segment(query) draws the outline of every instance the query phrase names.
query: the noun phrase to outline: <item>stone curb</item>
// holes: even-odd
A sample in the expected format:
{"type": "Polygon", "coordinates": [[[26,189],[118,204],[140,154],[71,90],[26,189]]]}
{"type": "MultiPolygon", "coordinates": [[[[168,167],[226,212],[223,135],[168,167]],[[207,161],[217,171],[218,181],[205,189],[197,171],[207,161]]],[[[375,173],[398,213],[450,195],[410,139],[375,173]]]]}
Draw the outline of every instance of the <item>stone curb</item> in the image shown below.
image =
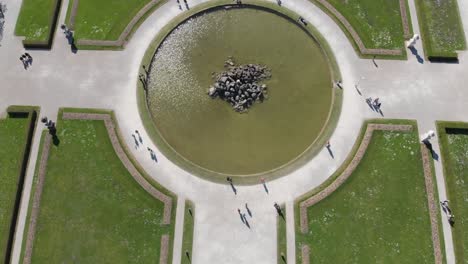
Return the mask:
{"type": "Polygon", "coordinates": [[[435,261],[436,264],[442,264],[442,256],[439,232],[438,214],[437,212],[439,209],[438,204],[435,200],[434,190],[434,186],[432,170],[431,161],[432,163],[432,158],[430,155],[428,150],[424,144],[421,144],[422,161],[423,163],[425,182],[426,189],[428,202],[431,227],[433,246],[435,261]]]}
{"type": "Polygon", "coordinates": [[[168,260],[169,252],[169,235],[166,234],[161,237],[161,243],[160,254],[160,258],[159,263],[162,264],[167,264],[168,260]]]}
{"type": "Polygon", "coordinates": [[[52,136],[48,133],[45,138],[44,145],[42,150],[38,173],[38,180],[34,194],[32,207],[31,214],[29,222],[29,227],[26,240],[25,251],[23,262],[23,264],[30,264],[32,255],[33,245],[35,237],[36,232],[37,220],[39,214],[40,204],[46,173],[47,164],[51,145],[52,140],[52,136]]]}
{"type": "MultiPolygon", "coordinates": [[[[343,25],[350,34],[357,46],[360,52],[364,55],[391,55],[395,56],[398,55],[402,55],[402,49],[369,49],[365,47],[361,39],[358,34],[353,27],[345,17],[333,6],[326,0],[314,0],[321,4],[324,8],[335,16],[343,25]]],[[[400,9],[402,20],[404,35],[404,37],[409,37],[409,27],[407,15],[406,4],[405,0],[400,0],[400,9]]]]}
{"type": "Polygon", "coordinates": [[[308,233],[308,223],[307,208],[319,202],[331,194],[343,184],[349,177],[356,168],[360,162],[363,157],[370,142],[374,131],[376,130],[393,131],[410,131],[414,128],[410,125],[375,124],[368,124],[364,136],[358,149],[355,155],[345,170],[329,185],[323,190],[304,201],[300,203],[300,228],[302,233],[308,233]]]}
{"type": "Polygon", "coordinates": [[[164,207],[163,224],[167,225],[171,223],[172,198],[166,195],[155,188],[145,179],[135,167],[128,157],[121,145],[117,135],[115,125],[110,115],[106,114],[78,113],[63,113],[62,119],[67,120],[100,120],[104,121],[110,139],[113,147],[117,155],[125,167],[129,172],[134,179],[139,183],[139,185],[155,198],[163,202],[164,203],[164,207]]]}
{"type": "MultiPolygon", "coordinates": [[[[132,19],[121,34],[117,40],[93,40],[85,39],[77,40],[77,45],[96,46],[119,47],[124,47],[127,43],[126,39],[131,32],[133,28],[143,16],[161,0],[153,0],[147,4],[141,9],[138,12],[132,19]]],[[[73,0],[72,9],[71,7],[69,22],[69,27],[73,29],[75,25],[75,22],[78,5],[79,0],[73,0]]]]}

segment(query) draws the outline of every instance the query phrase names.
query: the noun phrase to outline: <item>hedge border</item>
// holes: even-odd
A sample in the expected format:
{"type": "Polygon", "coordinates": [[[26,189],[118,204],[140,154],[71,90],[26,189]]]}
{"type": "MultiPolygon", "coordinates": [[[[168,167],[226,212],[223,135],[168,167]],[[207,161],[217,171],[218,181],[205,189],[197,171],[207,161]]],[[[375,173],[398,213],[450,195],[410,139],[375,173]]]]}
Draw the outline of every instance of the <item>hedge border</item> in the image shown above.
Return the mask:
{"type": "MultiPolygon", "coordinates": [[[[360,57],[365,58],[369,58],[373,56],[379,56],[379,58],[397,58],[406,59],[406,51],[404,47],[404,43],[402,43],[402,47],[399,49],[370,49],[366,48],[359,35],[352,25],[349,22],[328,0],[309,0],[321,9],[327,14],[338,24],[345,34],[360,57]]],[[[411,36],[411,27],[409,21],[409,14],[406,0],[399,0],[400,10],[400,14],[402,21],[403,33],[403,37],[408,40],[411,36]]]]}
{"type": "MultiPolygon", "coordinates": [[[[426,17],[423,10],[423,4],[420,2],[423,0],[414,0],[415,2],[417,15],[420,27],[421,34],[422,40],[425,56],[428,60],[432,62],[453,63],[458,63],[458,53],[455,51],[434,51],[431,44],[430,39],[430,33],[428,27],[428,23],[426,23],[426,17]]],[[[458,22],[461,26],[463,30],[463,25],[461,21],[458,4],[457,0],[455,0],[456,9],[456,13],[458,17],[458,22]]],[[[466,49],[466,38],[462,29],[462,33],[465,40],[464,49],[466,49]]]]}
{"type": "MultiPolygon", "coordinates": [[[[53,40],[55,35],[56,27],[57,22],[61,7],[62,1],[63,0],[54,0],[54,5],[53,3],[52,8],[54,10],[51,10],[52,16],[50,17],[49,26],[49,31],[48,36],[46,40],[29,40],[25,38],[22,42],[25,49],[50,49],[52,48],[53,40]]],[[[23,0],[22,6],[25,2],[23,0]]]]}
{"type": "MultiPolygon", "coordinates": [[[[448,158],[449,154],[448,149],[448,137],[447,129],[455,129],[468,130],[468,122],[446,121],[436,121],[436,126],[439,143],[440,153],[443,172],[446,190],[447,200],[454,201],[451,197],[450,187],[449,189],[448,175],[453,175],[450,162],[448,158]]],[[[464,249],[462,241],[460,241],[459,234],[458,232],[452,232],[452,239],[454,244],[454,248],[455,258],[457,262],[461,262],[466,259],[464,252],[459,252],[464,249]],[[463,247],[460,249],[460,245],[463,247]]]]}
{"type": "Polygon", "coordinates": [[[7,246],[5,252],[4,263],[10,263],[14,240],[16,233],[16,226],[20,208],[24,184],[24,180],[26,176],[26,173],[29,162],[29,158],[32,145],[33,138],[39,110],[39,107],[14,105],[7,108],[7,113],[9,117],[18,114],[22,115],[26,115],[28,125],[27,125],[25,133],[26,141],[21,152],[18,158],[22,161],[19,167],[19,174],[18,178],[16,195],[14,203],[13,211],[11,216],[9,232],[7,246]]]}

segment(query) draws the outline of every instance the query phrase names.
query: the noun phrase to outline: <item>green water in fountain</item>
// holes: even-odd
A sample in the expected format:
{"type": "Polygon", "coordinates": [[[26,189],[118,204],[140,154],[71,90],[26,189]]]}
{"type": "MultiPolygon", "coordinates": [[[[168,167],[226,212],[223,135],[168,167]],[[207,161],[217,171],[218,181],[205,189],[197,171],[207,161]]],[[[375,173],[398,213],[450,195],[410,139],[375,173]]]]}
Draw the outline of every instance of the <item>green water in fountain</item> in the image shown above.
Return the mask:
{"type": "Polygon", "coordinates": [[[256,174],[276,169],[290,163],[307,150],[317,137],[326,123],[332,100],[332,88],[331,75],[327,59],[318,45],[310,36],[297,25],[288,19],[268,11],[251,8],[233,9],[211,11],[191,18],[178,26],[164,41],[153,59],[148,87],[148,106],[159,133],[165,141],[175,152],[189,162],[207,170],[225,174],[242,175],[256,174]],[[244,114],[236,113],[229,104],[219,99],[212,99],[207,94],[208,88],[213,84],[212,73],[222,71],[224,63],[229,56],[233,56],[238,65],[251,63],[265,65],[271,69],[272,78],[266,81],[269,98],[262,103],[256,103],[244,114]]]}

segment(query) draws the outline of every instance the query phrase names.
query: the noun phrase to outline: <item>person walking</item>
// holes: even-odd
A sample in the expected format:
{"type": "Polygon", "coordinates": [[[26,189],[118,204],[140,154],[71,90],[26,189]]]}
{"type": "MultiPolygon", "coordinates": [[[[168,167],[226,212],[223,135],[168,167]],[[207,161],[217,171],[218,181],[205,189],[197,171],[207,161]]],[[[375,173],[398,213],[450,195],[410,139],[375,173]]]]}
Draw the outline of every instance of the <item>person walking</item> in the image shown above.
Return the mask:
{"type": "Polygon", "coordinates": [[[242,222],[245,224],[245,220],[242,213],[240,209],[238,207],[237,211],[238,209],[238,213],[240,217],[242,222]]]}

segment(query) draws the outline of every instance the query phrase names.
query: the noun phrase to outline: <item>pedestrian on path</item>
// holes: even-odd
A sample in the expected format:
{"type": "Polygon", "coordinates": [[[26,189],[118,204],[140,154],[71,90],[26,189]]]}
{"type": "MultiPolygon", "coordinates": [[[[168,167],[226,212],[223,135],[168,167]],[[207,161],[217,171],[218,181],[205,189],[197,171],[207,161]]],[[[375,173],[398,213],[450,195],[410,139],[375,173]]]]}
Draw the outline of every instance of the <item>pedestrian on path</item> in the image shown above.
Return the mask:
{"type": "Polygon", "coordinates": [[[378,68],[378,65],[375,60],[376,58],[376,56],[374,56],[372,60],[373,63],[376,68],[378,68]]]}
{"type": "Polygon", "coordinates": [[[229,184],[230,184],[231,188],[233,191],[236,196],[237,194],[237,190],[233,184],[233,179],[231,177],[227,177],[226,179],[229,184]]]}
{"type": "Polygon", "coordinates": [[[245,203],[245,207],[247,211],[247,213],[248,213],[250,217],[252,217],[252,213],[250,209],[249,208],[247,203],[245,203]]]}
{"type": "Polygon", "coordinates": [[[333,159],[334,157],[334,155],[331,149],[331,146],[330,141],[327,141],[326,146],[327,151],[328,149],[329,154],[333,159]]]}
{"type": "Polygon", "coordinates": [[[156,155],[152,149],[148,147],[147,148],[148,152],[149,151],[151,159],[156,162],[158,162],[156,155]]]}
{"type": "Polygon", "coordinates": [[[138,130],[135,130],[135,132],[138,136],[139,141],[142,145],[143,143],[143,141],[141,136],[138,130]]]}
{"type": "Polygon", "coordinates": [[[281,208],[275,201],[274,206],[279,216],[280,215],[284,220],[284,216],[281,208]]]}
{"type": "MultiPolygon", "coordinates": [[[[143,66],[142,64],[142,67],[147,77],[149,75],[149,71],[144,64],[143,66]]],[[[179,0],[176,1],[179,3],[179,0]]]]}
{"type": "Polygon", "coordinates": [[[240,217],[242,222],[245,223],[245,220],[242,213],[241,212],[241,211],[238,207],[237,211],[238,209],[238,213],[240,217]]]}
{"type": "Polygon", "coordinates": [[[260,181],[263,186],[266,193],[269,194],[269,191],[266,185],[265,179],[263,177],[259,179],[261,180],[260,181]]]}
{"type": "Polygon", "coordinates": [[[242,218],[244,219],[244,224],[250,229],[251,228],[249,223],[245,215],[246,214],[242,214],[242,218]]]}
{"type": "Polygon", "coordinates": [[[23,54],[22,56],[21,54],[20,60],[22,63],[25,70],[27,70],[29,65],[27,56],[23,54]]]}
{"type": "Polygon", "coordinates": [[[138,148],[139,147],[139,143],[135,135],[136,134],[132,134],[133,140],[134,138],[135,148],[138,148]]]}

